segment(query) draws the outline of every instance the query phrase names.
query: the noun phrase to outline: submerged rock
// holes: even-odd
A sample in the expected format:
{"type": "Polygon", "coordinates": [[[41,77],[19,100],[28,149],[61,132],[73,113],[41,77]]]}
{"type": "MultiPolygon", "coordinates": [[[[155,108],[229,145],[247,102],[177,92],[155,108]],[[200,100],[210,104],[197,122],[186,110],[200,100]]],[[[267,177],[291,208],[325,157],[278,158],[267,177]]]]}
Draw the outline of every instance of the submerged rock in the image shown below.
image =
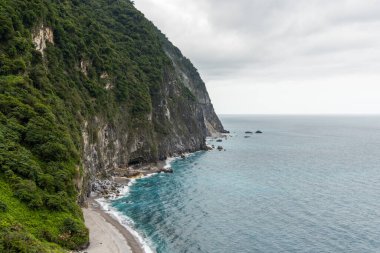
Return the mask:
{"type": "Polygon", "coordinates": [[[263,132],[259,130],[258,130],[254,133],[258,134],[262,134],[263,132]]]}
{"type": "Polygon", "coordinates": [[[218,146],[217,148],[220,152],[221,150],[222,152],[223,148],[222,146],[218,146]]]}
{"type": "Polygon", "coordinates": [[[251,131],[246,131],[245,134],[253,134],[253,132],[251,131]]]}
{"type": "Polygon", "coordinates": [[[223,140],[222,139],[218,139],[218,140],[215,141],[217,142],[222,142],[223,140]]]}

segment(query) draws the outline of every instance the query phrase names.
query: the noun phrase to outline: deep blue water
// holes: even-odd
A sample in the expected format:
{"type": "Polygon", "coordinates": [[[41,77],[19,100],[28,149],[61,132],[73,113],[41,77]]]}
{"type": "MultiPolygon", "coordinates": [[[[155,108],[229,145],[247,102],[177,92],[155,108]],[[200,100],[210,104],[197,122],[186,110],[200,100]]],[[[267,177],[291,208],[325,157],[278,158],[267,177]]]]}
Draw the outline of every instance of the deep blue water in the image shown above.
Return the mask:
{"type": "Polygon", "coordinates": [[[158,253],[204,253],[298,252],[380,252],[380,116],[222,116],[222,121],[233,137],[220,143],[227,151],[200,152],[186,159],[176,160],[171,164],[175,174],[161,174],[140,180],[132,186],[128,196],[115,201],[113,205],[133,220],[135,229],[147,238],[158,253]],[[263,134],[245,138],[244,131],[261,129],[263,134]]]}

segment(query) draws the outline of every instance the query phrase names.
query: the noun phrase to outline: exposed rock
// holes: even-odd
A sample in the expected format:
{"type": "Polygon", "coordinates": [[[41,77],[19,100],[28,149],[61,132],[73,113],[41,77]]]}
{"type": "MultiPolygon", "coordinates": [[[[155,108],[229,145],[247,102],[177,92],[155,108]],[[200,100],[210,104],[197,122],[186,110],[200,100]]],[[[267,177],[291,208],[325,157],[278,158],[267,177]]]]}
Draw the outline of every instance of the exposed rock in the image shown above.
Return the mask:
{"type": "Polygon", "coordinates": [[[169,167],[170,168],[164,168],[166,167],[162,168],[161,168],[159,172],[168,173],[173,173],[173,169],[169,167]]]}
{"type": "Polygon", "coordinates": [[[259,130],[258,130],[254,133],[258,134],[262,134],[263,132],[259,130]]]}
{"type": "Polygon", "coordinates": [[[181,79],[182,83],[189,89],[196,99],[199,105],[198,118],[200,124],[201,122],[206,131],[205,134],[207,136],[219,136],[221,132],[225,131],[217,115],[216,115],[204,82],[201,78],[197,70],[187,58],[183,56],[179,49],[174,46],[171,42],[166,39],[162,40],[163,44],[163,48],[165,52],[172,61],[177,77],[181,79]]]}
{"type": "Polygon", "coordinates": [[[108,73],[107,72],[103,72],[100,76],[100,79],[104,81],[105,83],[105,89],[108,90],[112,89],[113,87],[112,81],[108,73]]]}
{"type": "Polygon", "coordinates": [[[46,43],[48,42],[52,44],[54,44],[54,38],[52,29],[49,27],[47,27],[42,24],[39,28],[38,27],[34,33],[33,32],[32,38],[36,48],[43,56],[44,54],[44,50],[46,49],[47,45],[46,43]]]}
{"type": "Polygon", "coordinates": [[[108,73],[104,72],[103,72],[100,77],[102,79],[108,79],[109,77],[108,73]]]}
{"type": "Polygon", "coordinates": [[[90,62],[87,60],[81,60],[80,63],[80,69],[82,73],[86,76],[88,75],[88,69],[90,65],[90,62]]]}
{"type": "Polygon", "coordinates": [[[253,132],[251,131],[246,131],[245,134],[253,134],[253,132]]]}
{"type": "Polygon", "coordinates": [[[140,178],[145,175],[141,172],[139,171],[130,171],[124,175],[128,178],[140,178]]]}
{"type": "Polygon", "coordinates": [[[217,142],[222,142],[222,139],[218,139],[218,140],[215,141],[217,142]]]}
{"type": "Polygon", "coordinates": [[[116,196],[117,194],[117,189],[121,188],[124,185],[114,182],[116,181],[105,179],[107,180],[102,180],[96,179],[92,184],[91,191],[92,189],[93,194],[98,195],[96,196],[109,197],[116,196]]]}
{"type": "Polygon", "coordinates": [[[113,87],[113,85],[109,82],[107,83],[106,84],[105,89],[108,90],[112,89],[113,87]]]}
{"type": "Polygon", "coordinates": [[[222,146],[218,146],[217,148],[220,152],[221,150],[222,152],[223,148],[222,146]]]}
{"type": "MultiPolygon", "coordinates": [[[[132,116],[126,113],[124,106],[116,107],[111,122],[106,114],[98,113],[90,118],[86,118],[82,126],[84,176],[84,188],[89,189],[92,180],[98,175],[110,176],[120,168],[128,168],[132,166],[155,162],[177,154],[187,153],[208,149],[205,140],[207,136],[220,136],[224,129],[218,117],[215,112],[204,83],[196,69],[187,58],[160,33],[160,42],[163,50],[169,58],[168,64],[163,69],[161,82],[158,89],[150,94],[151,111],[140,117],[145,120],[139,125],[134,125],[130,122],[136,122],[132,116]],[[188,94],[189,98],[183,95],[188,94]]],[[[112,89],[112,73],[107,71],[100,74],[101,81],[105,82],[105,89],[112,89]]],[[[81,59],[80,69],[86,76],[92,63],[85,59],[81,59]]],[[[140,176],[145,174],[144,170],[135,171],[131,170],[118,175],[123,177],[140,176]]],[[[89,192],[84,189],[83,193],[89,192]]]]}

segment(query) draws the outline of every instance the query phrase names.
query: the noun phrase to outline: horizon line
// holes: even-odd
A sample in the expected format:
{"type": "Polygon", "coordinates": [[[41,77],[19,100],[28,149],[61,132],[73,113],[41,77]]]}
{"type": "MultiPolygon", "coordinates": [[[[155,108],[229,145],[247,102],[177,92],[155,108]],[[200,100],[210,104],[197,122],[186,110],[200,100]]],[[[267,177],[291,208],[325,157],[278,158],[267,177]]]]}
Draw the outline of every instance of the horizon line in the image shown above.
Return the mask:
{"type": "Polygon", "coordinates": [[[242,115],[251,116],[300,116],[380,116],[380,113],[217,113],[217,115],[230,116],[244,116],[242,115]]]}

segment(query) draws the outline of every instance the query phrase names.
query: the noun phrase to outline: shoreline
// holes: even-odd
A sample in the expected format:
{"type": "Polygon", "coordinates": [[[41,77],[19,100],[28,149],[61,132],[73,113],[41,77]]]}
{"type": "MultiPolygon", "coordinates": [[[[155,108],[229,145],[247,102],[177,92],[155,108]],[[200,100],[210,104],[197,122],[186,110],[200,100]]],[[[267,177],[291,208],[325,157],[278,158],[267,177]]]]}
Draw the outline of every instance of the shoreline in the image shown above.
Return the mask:
{"type": "Polygon", "coordinates": [[[123,217],[119,217],[119,214],[109,206],[111,200],[125,196],[129,188],[136,180],[148,177],[160,173],[173,173],[170,167],[171,157],[164,162],[163,161],[153,164],[128,168],[128,172],[125,170],[118,170],[110,179],[102,181],[97,179],[96,185],[91,194],[92,196],[87,199],[87,207],[82,208],[85,219],[86,226],[88,227],[90,234],[90,243],[88,248],[79,252],[94,253],[101,253],[105,252],[112,253],[144,253],[155,252],[145,244],[143,237],[139,235],[137,231],[122,222],[123,217]]]}
{"type": "Polygon", "coordinates": [[[185,158],[197,152],[184,154],[183,155],[169,158],[165,161],[161,161],[153,165],[135,166],[131,167],[126,170],[117,170],[113,176],[109,179],[103,180],[96,180],[91,193],[92,196],[87,199],[88,206],[82,208],[86,225],[89,229],[90,235],[90,243],[88,248],[78,252],[91,253],[101,253],[105,252],[110,253],[150,253],[155,252],[138,232],[123,221],[129,219],[121,214],[116,210],[110,206],[111,201],[115,199],[120,198],[126,195],[130,186],[136,182],[136,180],[152,176],[161,173],[174,173],[170,165],[173,160],[180,158],[185,158]]]}
{"type": "Polygon", "coordinates": [[[107,252],[114,253],[112,252],[129,253],[145,253],[143,247],[131,232],[108,213],[102,207],[93,197],[87,200],[89,205],[87,208],[82,208],[85,217],[86,225],[90,231],[90,244],[88,248],[81,252],[96,253],[107,252]]]}

